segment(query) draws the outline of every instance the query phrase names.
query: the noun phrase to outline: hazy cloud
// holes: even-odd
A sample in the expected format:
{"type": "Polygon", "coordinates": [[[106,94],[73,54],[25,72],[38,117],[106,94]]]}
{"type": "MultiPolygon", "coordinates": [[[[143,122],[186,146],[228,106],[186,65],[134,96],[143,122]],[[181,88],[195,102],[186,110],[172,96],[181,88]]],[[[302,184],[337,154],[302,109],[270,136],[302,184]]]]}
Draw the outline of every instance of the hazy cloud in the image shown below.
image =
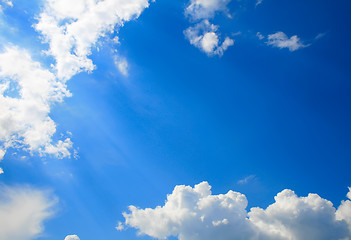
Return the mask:
{"type": "Polygon", "coordinates": [[[124,58],[123,57],[115,56],[115,57],[114,61],[115,65],[122,75],[127,76],[128,76],[128,61],[124,58]]]}
{"type": "Polygon", "coordinates": [[[0,185],[0,239],[23,240],[29,240],[37,237],[44,231],[43,222],[49,218],[54,214],[53,207],[57,201],[50,193],[29,187],[9,187],[4,185],[0,185]]]}
{"type": "Polygon", "coordinates": [[[250,175],[244,178],[239,180],[237,183],[240,185],[246,184],[255,179],[256,176],[254,175],[250,175]]]}
{"type": "Polygon", "coordinates": [[[256,3],[255,7],[256,5],[256,7],[261,4],[262,4],[263,0],[257,0],[256,3]]]}
{"type": "Polygon", "coordinates": [[[190,0],[189,4],[185,10],[186,15],[187,15],[193,19],[197,20],[202,19],[208,19],[214,17],[215,13],[218,12],[225,12],[229,9],[227,9],[227,4],[232,1],[230,0],[190,0]]]}

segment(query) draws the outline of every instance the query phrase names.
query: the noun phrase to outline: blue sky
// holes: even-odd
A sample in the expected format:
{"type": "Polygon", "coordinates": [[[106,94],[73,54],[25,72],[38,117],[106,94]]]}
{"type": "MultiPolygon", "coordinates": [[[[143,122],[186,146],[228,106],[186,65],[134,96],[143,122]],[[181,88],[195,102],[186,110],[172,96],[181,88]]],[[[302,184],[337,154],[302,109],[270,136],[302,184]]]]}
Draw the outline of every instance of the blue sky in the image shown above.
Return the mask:
{"type": "Polygon", "coordinates": [[[0,18],[0,158],[0,173],[0,238],[16,240],[39,239],[65,240],[90,239],[205,239],[215,236],[220,239],[351,239],[350,162],[351,155],[350,34],[349,28],[351,3],[344,1],[312,1],[196,0],[172,1],[123,0],[81,1],[55,0],[46,1],[2,0],[0,18]],[[307,230],[303,228],[306,222],[311,223],[307,230]],[[286,222],[286,216],[295,217],[286,222]],[[212,193],[206,191],[212,185],[212,193]]]}

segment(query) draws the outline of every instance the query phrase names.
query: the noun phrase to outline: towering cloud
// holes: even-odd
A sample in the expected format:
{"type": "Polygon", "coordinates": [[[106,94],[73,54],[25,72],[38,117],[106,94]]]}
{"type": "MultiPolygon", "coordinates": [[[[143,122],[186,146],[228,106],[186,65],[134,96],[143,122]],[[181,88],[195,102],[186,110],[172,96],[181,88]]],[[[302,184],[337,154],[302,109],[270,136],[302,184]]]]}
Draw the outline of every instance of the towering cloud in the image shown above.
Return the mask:
{"type": "MultiPolygon", "coordinates": [[[[348,200],[342,203],[338,210],[333,207],[332,203],[315,194],[310,194],[306,197],[298,197],[292,190],[284,190],[275,197],[275,202],[265,209],[259,208],[253,208],[248,212],[246,211],[247,203],[246,197],[241,193],[230,191],[226,194],[212,195],[210,185],[206,182],[202,182],[193,188],[189,186],[176,186],[172,194],[168,195],[164,206],[153,208],[140,209],[133,206],[129,206],[129,213],[123,213],[125,220],[125,225],[138,229],[140,234],[144,234],[159,239],[165,239],[172,236],[176,237],[180,240],[237,239],[266,240],[270,239],[283,240],[293,240],[349,239],[351,235],[349,230],[350,220],[351,202],[348,200]]],[[[119,226],[120,231],[124,228],[119,226]]]]}

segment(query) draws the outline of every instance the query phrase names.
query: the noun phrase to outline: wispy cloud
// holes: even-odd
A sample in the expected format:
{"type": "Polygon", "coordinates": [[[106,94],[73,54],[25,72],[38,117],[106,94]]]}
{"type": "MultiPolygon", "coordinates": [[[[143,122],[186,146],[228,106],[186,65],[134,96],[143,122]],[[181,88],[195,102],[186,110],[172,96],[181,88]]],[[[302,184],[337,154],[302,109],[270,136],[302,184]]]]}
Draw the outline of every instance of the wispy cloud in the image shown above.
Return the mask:
{"type": "Polygon", "coordinates": [[[258,40],[263,40],[265,37],[259,32],[257,32],[256,36],[260,39],[258,40]]]}
{"type": "Polygon", "coordinates": [[[128,60],[127,62],[126,58],[118,56],[115,56],[114,61],[115,65],[122,75],[127,76],[128,76],[128,67],[129,69],[128,60]]]}
{"type": "Polygon", "coordinates": [[[256,3],[255,7],[256,5],[256,7],[261,4],[262,4],[263,0],[257,0],[256,3]]]}
{"type": "Polygon", "coordinates": [[[292,52],[305,47],[306,47],[310,46],[308,45],[303,44],[303,43],[297,35],[295,35],[289,38],[284,32],[277,32],[277,33],[269,35],[268,35],[266,44],[274,47],[281,48],[287,48],[292,52]]]}
{"type": "Polygon", "coordinates": [[[315,40],[318,40],[326,36],[327,34],[327,32],[322,32],[324,33],[319,33],[315,38],[315,40]]]}
{"type": "Polygon", "coordinates": [[[240,179],[237,183],[237,184],[242,185],[246,184],[255,179],[257,177],[254,175],[250,175],[242,179],[240,179]]]}

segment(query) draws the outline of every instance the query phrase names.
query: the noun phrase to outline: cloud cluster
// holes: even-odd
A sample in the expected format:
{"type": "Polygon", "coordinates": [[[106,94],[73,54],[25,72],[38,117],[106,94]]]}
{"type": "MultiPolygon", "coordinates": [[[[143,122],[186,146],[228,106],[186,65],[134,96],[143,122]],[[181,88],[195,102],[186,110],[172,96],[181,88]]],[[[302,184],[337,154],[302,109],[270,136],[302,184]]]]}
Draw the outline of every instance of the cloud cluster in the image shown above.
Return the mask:
{"type": "Polygon", "coordinates": [[[11,187],[0,184],[0,239],[23,240],[28,240],[33,239],[39,235],[43,230],[43,222],[54,214],[53,207],[57,201],[56,199],[47,192],[27,187],[11,187]]]}
{"type": "Polygon", "coordinates": [[[149,0],[103,0],[99,1],[95,0],[77,0],[73,1],[67,0],[48,0],[45,8],[38,18],[38,22],[34,28],[43,35],[45,40],[50,46],[48,53],[54,57],[56,62],[55,68],[58,78],[66,80],[71,78],[74,75],[82,71],[92,71],[94,68],[94,64],[88,57],[91,53],[91,49],[97,42],[102,37],[109,33],[113,32],[120,27],[127,21],[137,18],[145,8],[149,6],[149,0]]]}
{"type": "Polygon", "coordinates": [[[233,45],[235,41],[226,36],[224,41],[220,44],[218,34],[218,26],[212,24],[207,20],[205,20],[192,27],[190,27],[184,31],[185,37],[189,40],[191,44],[197,47],[210,56],[215,55],[222,56],[224,52],[228,47],[233,45]]]}
{"type": "Polygon", "coordinates": [[[70,139],[61,140],[56,143],[52,143],[52,137],[56,131],[56,126],[53,120],[49,116],[50,110],[53,104],[61,102],[63,98],[70,95],[64,83],[56,79],[55,75],[48,70],[42,67],[39,62],[34,61],[26,50],[13,46],[6,47],[0,55],[0,138],[2,144],[0,148],[0,160],[2,159],[7,148],[11,147],[24,148],[26,151],[52,154],[59,158],[66,157],[70,155],[69,149],[73,146],[70,139]]]}
{"type": "Polygon", "coordinates": [[[225,50],[234,44],[234,40],[228,37],[226,37],[224,41],[220,42],[220,34],[218,30],[219,26],[210,23],[209,19],[213,18],[217,12],[228,12],[227,5],[231,0],[191,0],[188,6],[185,10],[185,14],[194,22],[198,22],[193,26],[187,28],[184,32],[185,37],[190,41],[190,43],[204,52],[209,56],[213,56],[215,55],[222,56],[225,50]]]}
{"type": "MultiPolygon", "coordinates": [[[[149,6],[149,0],[78,0],[74,1],[66,0],[46,0],[42,11],[38,17],[34,27],[41,35],[50,48],[45,52],[56,60],[51,69],[46,69],[38,62],[33,60],[27,51],[13,46],[7,46],[0,55],[0,110],[1,114],[0,119],[0,161],[9,147],[25,149],[31,153],[36,152],[40,154],[51,154],[59,158],[69,157],[73,142],[68,138],[53,143],[52,138],[56,131],[56,124],[49,116],[53,104],[60,102],[70,94],[65,85],[67,80],[82,71],[92,71],[95,67],[92,60],[88,58],[91,53],[91,48],[97,44],[99,39],[121,27],[126,22],[137,18],[145,8],[149,6]]],[[[116,65],[123,75],[128,75],[128,62],[123,58],[116,58],[116,65]]],[[[11,1],[3,1],[10,5],[11,1]]]]}
{"type": "MultiPolygon", "coordinates": [[[[157,239],[165,239],[172,236],[176,237],[180,240],[207,240],[218,239],[229,240],[233,239],[258,240],[302,240],[307,239],[311,240],[350,239],[351,235],[350,231],[351,221],[351,201],[347,200],[341,203],[340,207],[336,210],[330,201],[323,199],[316,194],[310,194],[306,197],[298,197],[292,190],[284,190],[275,197],[275,202],[265,209],[259,208],[252,208],[248,213],[246,209],[248,203],[245,195],[232,191],[225,194],[213,195],[210,190],[211,186],[206,182],[202,182],[193,188],[189,186],[176,186],[172,194],[168,195],[164,206],[153,208],[140,209],[133,206],[129,206],[129,213],[123,213],[125,220],[124,225],[138,229],[139,234],[144,234],[157,239]]],[[[347,196],[351,198],[351,192],[347,196]]],[[[120,231],[124,228],[119,226],[120,231]]]]}

